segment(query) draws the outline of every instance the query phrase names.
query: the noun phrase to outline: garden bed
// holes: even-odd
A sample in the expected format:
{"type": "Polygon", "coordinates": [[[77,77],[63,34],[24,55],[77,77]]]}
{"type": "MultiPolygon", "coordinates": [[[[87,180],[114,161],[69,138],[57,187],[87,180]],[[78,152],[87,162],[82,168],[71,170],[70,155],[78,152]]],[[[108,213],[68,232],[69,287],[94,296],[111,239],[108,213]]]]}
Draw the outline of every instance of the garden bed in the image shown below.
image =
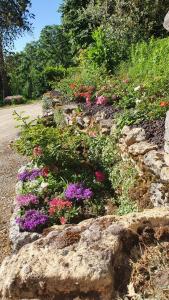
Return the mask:
{"type": "Polygon", "coordinates": [[[165,119],[163,116],[163,118],[156,120],[151,120],[143,121],[136,126],[132,126],[135,127],[140,127],[144,129],[145,131],[146,136],[146,140],[149,142],[157,145],[159,149],[163,150],[164,146],[164,142],[165,124],[165,119]]]}

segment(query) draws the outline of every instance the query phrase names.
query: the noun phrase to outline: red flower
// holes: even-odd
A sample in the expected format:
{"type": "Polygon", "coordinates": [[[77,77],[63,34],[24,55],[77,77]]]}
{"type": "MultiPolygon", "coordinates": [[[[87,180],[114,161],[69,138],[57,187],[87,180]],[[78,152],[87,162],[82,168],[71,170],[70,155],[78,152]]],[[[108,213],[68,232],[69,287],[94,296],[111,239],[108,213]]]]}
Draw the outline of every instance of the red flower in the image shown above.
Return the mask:
{"type": "Polygon", "coordinates": [[[42,175],[43,177],[47,177],[49,174],[49,168],[47,166],[43,168],[42,171],[42,175]]]}
{"type": "Polygon", "coordinates": [[[124,79],[123,82],[124,83],[128,84],[129,83],[129,79],[124,79]]]}
{"type": "Polygon", "coordinates": [[[66,224],[67,220],[65,217],[61,217],[60,219],[60,223],[63,225],[66,224]]]}
{"type": "Polygon", "coordinates": [[[41,147],[40,146],[36,146],[33,150],[33,156],[38,157],[42,156],[43,155],[43,151],[41,147]]]}
{"type": "Polygon", "coordinates": [[[105,180],[105,174],[104,173],[100,171],[96,171],[95,174],[96,181],[100,182],[104,182],[105,180]]]}
{"type": "Polygon", "coordinates": [[[72,206],[72,202],[62,199],[58,198],[55,198],[51,200],[50,203],[49,214],[52,215],[56,213],[54,212],[59,212],[64,209],[70,209],[72,206]]]}
{"type": "Polygon", "coordinates": [[[161,101],[163,102],[160,102],[160,107],[167,107],[169,104],[169,103],[165,101],[161,101]]]}

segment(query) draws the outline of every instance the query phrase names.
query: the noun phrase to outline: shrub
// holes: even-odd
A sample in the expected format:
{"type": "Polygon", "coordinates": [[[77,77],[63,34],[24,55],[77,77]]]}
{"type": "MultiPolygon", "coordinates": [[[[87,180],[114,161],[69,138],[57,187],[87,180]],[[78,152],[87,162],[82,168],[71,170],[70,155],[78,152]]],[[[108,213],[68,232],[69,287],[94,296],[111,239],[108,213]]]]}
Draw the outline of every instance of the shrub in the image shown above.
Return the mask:
{"type": "Polygon", "coordinates": [[[20,104],[25,102],[25,100],[23,96],[19,95],[14,95],[16,96],[7,96],[4,100],[4,104],[12,105],[13,104],[20,104]]]}

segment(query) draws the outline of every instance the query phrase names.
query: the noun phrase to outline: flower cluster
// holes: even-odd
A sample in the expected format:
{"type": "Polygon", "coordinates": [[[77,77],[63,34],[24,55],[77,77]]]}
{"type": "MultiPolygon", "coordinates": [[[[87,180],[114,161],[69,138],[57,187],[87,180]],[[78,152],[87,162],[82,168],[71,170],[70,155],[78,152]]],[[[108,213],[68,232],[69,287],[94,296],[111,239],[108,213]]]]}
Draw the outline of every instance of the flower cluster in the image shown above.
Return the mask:
{"type": "Polygon", "coordinates": [[[40,176],[47,177],[49,173],[49,171],[48,167],[44,167],[43,169],[39,169],[37,168],[30,170],[26,170],[26,169],[22,172],[18,174],[18,180],[23,182],[27,181],[31,181],[36,179],[36,178],[40,176]]]}
{"type": "Polygon", "coordinates": [[[43,151],[41,147],[40,146],[36,146],[33,150],[33,156],[36,157],[41,157],[43,155],[43,151]]]}
{"type": "Polygon", "coordinates": [[[103,96],[98,96],[96,99],[96,104],[99,105],[106,105],[108,102],[108,97],[101,95],[103,96]]]}
{"type": "Polygon", "coordinates": [[[81,99],[81,98],[85,98],[86,102],[87,105],[91,105],[91,99],[93,92],[94,94],[95,88],[96,87],[90,86],[80,86],[77,92],[74,94],[76,98],[81,99]]]}
{"type": "Polygon", "coordinates": [[[165,101],[161,101],[163,102],[160,102],[160,107],[165,107],[169,106],[169,102],[165,101]]]}
{"type": "Polygon", "coordinates": [[[70,200],[77,200],[77,201],[89,199],[93,196],[93,193],[91,189],[90,188],[86,188],[82,185],[84,184],[78,183],[71,183],[71,185],[70,183],[65,191],[65,197],[70,200]]]}
{"type": "Polygon", "coordinates": [[[39,211],[35,210],[27,210],[24,216],[20,217],[17,218],[16,221],[20,228],[22,230],[30,232],[38,232],[48,223],[49,219],[49,217],[43,213],[39,211]]]}
{"type": "Polygon", "coordinates": [[[96,171],[95,174],[96,181],[101,183],[105,181],[105,174],[104,173],[100,171],[96,171]]]}
{"type": "Polygon", "coordinates": [[[26,170],[21,173],[18,174],[18,180],[25,182],[23,181],[29,181],[33,180],[42,175],[42,170],[38,169],[33,169],[31,170],[26,170]]]}
{"type": "Polygon", "coordinates": [[[50,201],[49,213],[50,215],[54,215],[57,212],[61,212],[59,211],[66,210],[72,208],[72,202],[64,200],[65,199],[55,198],[50,201]]]}
{"type": "Polygon", "coordinates": [[[38,204],[39,202],[38,197],[32,194],[27,194],[29,195],[18,195],[16,198],[16,200],[19,206],[28,206],[32,204],[38,204]]]}

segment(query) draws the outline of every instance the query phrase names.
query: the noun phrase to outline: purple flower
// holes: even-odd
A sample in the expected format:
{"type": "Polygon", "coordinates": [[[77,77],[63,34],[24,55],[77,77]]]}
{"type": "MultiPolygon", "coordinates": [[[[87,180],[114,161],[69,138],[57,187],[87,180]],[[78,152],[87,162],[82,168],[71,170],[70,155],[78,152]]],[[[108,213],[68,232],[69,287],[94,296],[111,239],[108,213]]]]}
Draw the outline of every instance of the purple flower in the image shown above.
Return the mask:
{"type": "Polygon", "coordinates": [[[24,216],[16,218],[16,223],[19,225],[20,229],[25,231],[32,232],[40,231],[47,223],[49,219],[48,216],[41,212],[36,210],[30,210],[26,212],[24,216]]]}
{"type": "Polygon", "coordinates": [[[18,195],[16,198],[17,202],[19,205],[20,206],[29,206],[31,204],[38,204],[39,201],[37,196],[30,194],[26,195],[18,195]]]}
{"type": "Polygon", "coordinates": [[[86,188],[80,183],[75,184],[77,183],[71,184],[73,183],[69,184],[66,190],[65,191],[65,195],[67,199],[72,200],[79,200],[77,201],[81,200],[90,199],[93,195],[93,193],[91,189],[90,188],[86,188]]]}
{"type": "Polygon", "coordinates": [[[37,177],[41,176],[42,174],[42,170],[38,169],[34,169],[29,171],[27,170],[26,170],[23,172],[18,174],[18,180],[22,181],[26,181],[31,180],[29,181],[33,180],[37,177]]]}

